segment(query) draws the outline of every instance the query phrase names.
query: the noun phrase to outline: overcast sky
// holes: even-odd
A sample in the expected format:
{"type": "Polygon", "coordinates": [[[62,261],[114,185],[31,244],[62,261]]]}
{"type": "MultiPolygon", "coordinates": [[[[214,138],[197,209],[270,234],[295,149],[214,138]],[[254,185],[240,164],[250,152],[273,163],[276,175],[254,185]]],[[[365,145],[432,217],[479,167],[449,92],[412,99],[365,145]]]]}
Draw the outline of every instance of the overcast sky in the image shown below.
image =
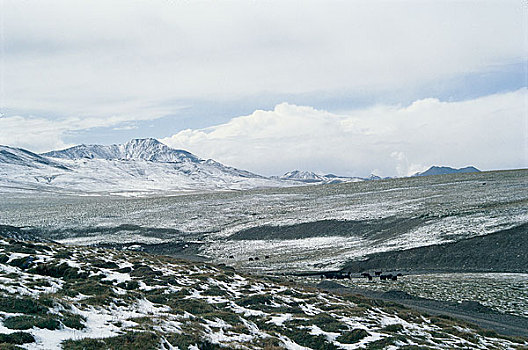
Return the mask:
{"type": "Polygon", "coordinates": [[[363,176],[373,172],[383,176],[406,175],[435,164],[459,167],[472,164],[485,170],[528,167],[528,6],[525,1],[168,1],[0,1],[0,143],[41,152],[81,143],[119,144],[135,137],[155,137],[174,147],[187,149],[199,156],[266,175],[279,174],[295,169],[363,176]]]}

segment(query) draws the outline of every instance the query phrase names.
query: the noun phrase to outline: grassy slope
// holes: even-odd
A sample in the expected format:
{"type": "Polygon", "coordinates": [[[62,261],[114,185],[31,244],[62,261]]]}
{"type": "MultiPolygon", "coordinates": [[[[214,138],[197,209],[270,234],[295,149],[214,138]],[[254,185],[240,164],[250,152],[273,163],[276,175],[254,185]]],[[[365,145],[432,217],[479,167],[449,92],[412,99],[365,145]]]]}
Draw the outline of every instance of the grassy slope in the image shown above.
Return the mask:
{"type": "Polygon", "coordinates": [[[444,317],[425,316],[403,307],[358,296],[342,296],[269,278],[240,275],[229,268],[134,252],[82,247],[70,247],[47,243],[32,243],[0,238],[0,349],[14,348],[24,343],[33,348],[51,349],[63,347],[67,349],[171,349],[175,347],[186,349],[194,345],[200,349],[231,348],[276,349],[299,345],[314,349],[354,348],[383,349],[395,344],[402,349],[433,348],[477,348],[486,349],[521,348],[528,345],[527,339],[508,338],[444,317]]]}

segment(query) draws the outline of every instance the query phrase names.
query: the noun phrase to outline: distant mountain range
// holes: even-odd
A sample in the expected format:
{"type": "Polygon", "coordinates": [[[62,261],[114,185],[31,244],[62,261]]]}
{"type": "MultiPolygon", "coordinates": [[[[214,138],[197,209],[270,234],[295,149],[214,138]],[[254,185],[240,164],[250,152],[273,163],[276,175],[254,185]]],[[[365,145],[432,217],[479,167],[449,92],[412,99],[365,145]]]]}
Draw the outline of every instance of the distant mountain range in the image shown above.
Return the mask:
{"type": "Polygon", "coordinates": [[[238,190],[262,187],[276,187],[292,185],[295,183],[271,179],[246,171],[226,166],[213,160],[204,160],[186,151],[173,149],[154,139],[134,139],[124,144],[107,146],[97,145],[81,145],[58,151],[54,151],[39,155],[24,149],[0,146],[0,186],[3,190],[20,191],[32,190],[65,193],[75,193],[79,192],[129,195],[171,191],[176,192],[230,190],[238,190]]]}
{"type": "Polygon", "coordinates": [[[421,176],[442,175],[458,173],[471,173],[480,172],[480,170],[472,166],[461,168],[458,169],[449,167],[441,166],[432,166],[427,170],[423,172],[419,172],[411,176],[421,176]]]}
{"type": "Polygon", "coordinates": [[[282,180],[286,180],[297,181],[305,183],[310,183],[329,184],[334,183],[357,182],[369,180],[378,180],[382,179],[381,177],[371,174],[368,178],[354,177],[338,176],[333,174],[329,174],[323,175],[308,171],[304,171],[294,170],[295,171],[288,172],[281,176],[276,178],[282,180]]]}
{"type": "MultiPolygon", "coordinates": [[[[266,177],[247,171],[226,166],[211,159],[204,160],[184,150],[174,149],[152,138],[134,139],[124,144],[108,145],[79,145],[67,149],[38,154],[23,149],[0,145],[0,191],[39,191],[57,193],[77,193],[139,195],[161,192],[176,192],[238,190],[266,187],[281,187],[312,184],[325,184],[355,182],[382,179],[373,174],[365,178],[340,176],[329,174],[323,175],[308,171],[295,170],[278,177],[266,177]]],[[[458,169],[443,167],[432,167],[428,170],[413,176],[420,176],[480,171],[473,167],[458,169]]]]}

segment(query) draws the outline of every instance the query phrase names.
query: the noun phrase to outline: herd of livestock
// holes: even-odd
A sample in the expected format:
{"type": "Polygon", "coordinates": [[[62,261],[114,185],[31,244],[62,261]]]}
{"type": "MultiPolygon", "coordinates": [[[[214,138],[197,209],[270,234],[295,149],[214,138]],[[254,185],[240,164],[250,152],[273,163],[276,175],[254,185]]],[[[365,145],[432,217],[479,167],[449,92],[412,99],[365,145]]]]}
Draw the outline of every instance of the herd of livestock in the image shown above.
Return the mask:
{"type": "MultiPolygon", "coordinates": [[[[361,273],[361,277],[366,278],[371,282],[374,278],[378,278],[382,281],[397,281],[398,277],[402,277],[403,275],[402,273],[392,274],[385,274],[381,271],[375,271],[373,276],[368,272],[361,273]]],[[[352,275],[350,272],[346,273],[339,271],[332,271],[330,272],[325,272],[319,275],[321,279],[351,279],[352,275]]]]}

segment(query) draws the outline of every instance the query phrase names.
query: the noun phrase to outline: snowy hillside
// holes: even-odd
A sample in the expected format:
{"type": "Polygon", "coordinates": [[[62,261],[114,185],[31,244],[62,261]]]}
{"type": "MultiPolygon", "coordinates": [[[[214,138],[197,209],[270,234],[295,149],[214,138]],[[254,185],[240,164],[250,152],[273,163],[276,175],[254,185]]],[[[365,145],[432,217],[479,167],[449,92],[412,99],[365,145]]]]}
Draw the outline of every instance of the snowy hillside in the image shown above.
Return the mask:
{"type": "Polygon", "coordinates": [[[23,191],[32,190],[67,193],[111,193],[125,195],[137,195],[158,192],[176,192],[247,189],[261,187],[273,187],[289,185],[287,182],[269,179],[250,172],[225,166],[213,160],[204,160],[186,151],[173,149],[154,139],[135,139],[124,144],[107,146],[97,145],[81,145],[59,151],[54,151],[39,155],[22,149],[0,146],[0,188],[4,191],[23,191]]]}
{"type": "Polygon", "coordinates": [[[358,296],[333,294],[320,289],[303,287],[278,278],[257,277],[240,274],[228,266],[188,262],[163,256],[156,256],[130,251],[119,251],[88,247],[79,247],[45,243],[34,243],[0,238],[0,349],[19,349],[19,345],[26,349],[210,349],[394,349],[399,348],[456,349],[522,349],[528,344],[525,339],[505,337],[453,319],[424,315],[409,309],[358,296]]]}

